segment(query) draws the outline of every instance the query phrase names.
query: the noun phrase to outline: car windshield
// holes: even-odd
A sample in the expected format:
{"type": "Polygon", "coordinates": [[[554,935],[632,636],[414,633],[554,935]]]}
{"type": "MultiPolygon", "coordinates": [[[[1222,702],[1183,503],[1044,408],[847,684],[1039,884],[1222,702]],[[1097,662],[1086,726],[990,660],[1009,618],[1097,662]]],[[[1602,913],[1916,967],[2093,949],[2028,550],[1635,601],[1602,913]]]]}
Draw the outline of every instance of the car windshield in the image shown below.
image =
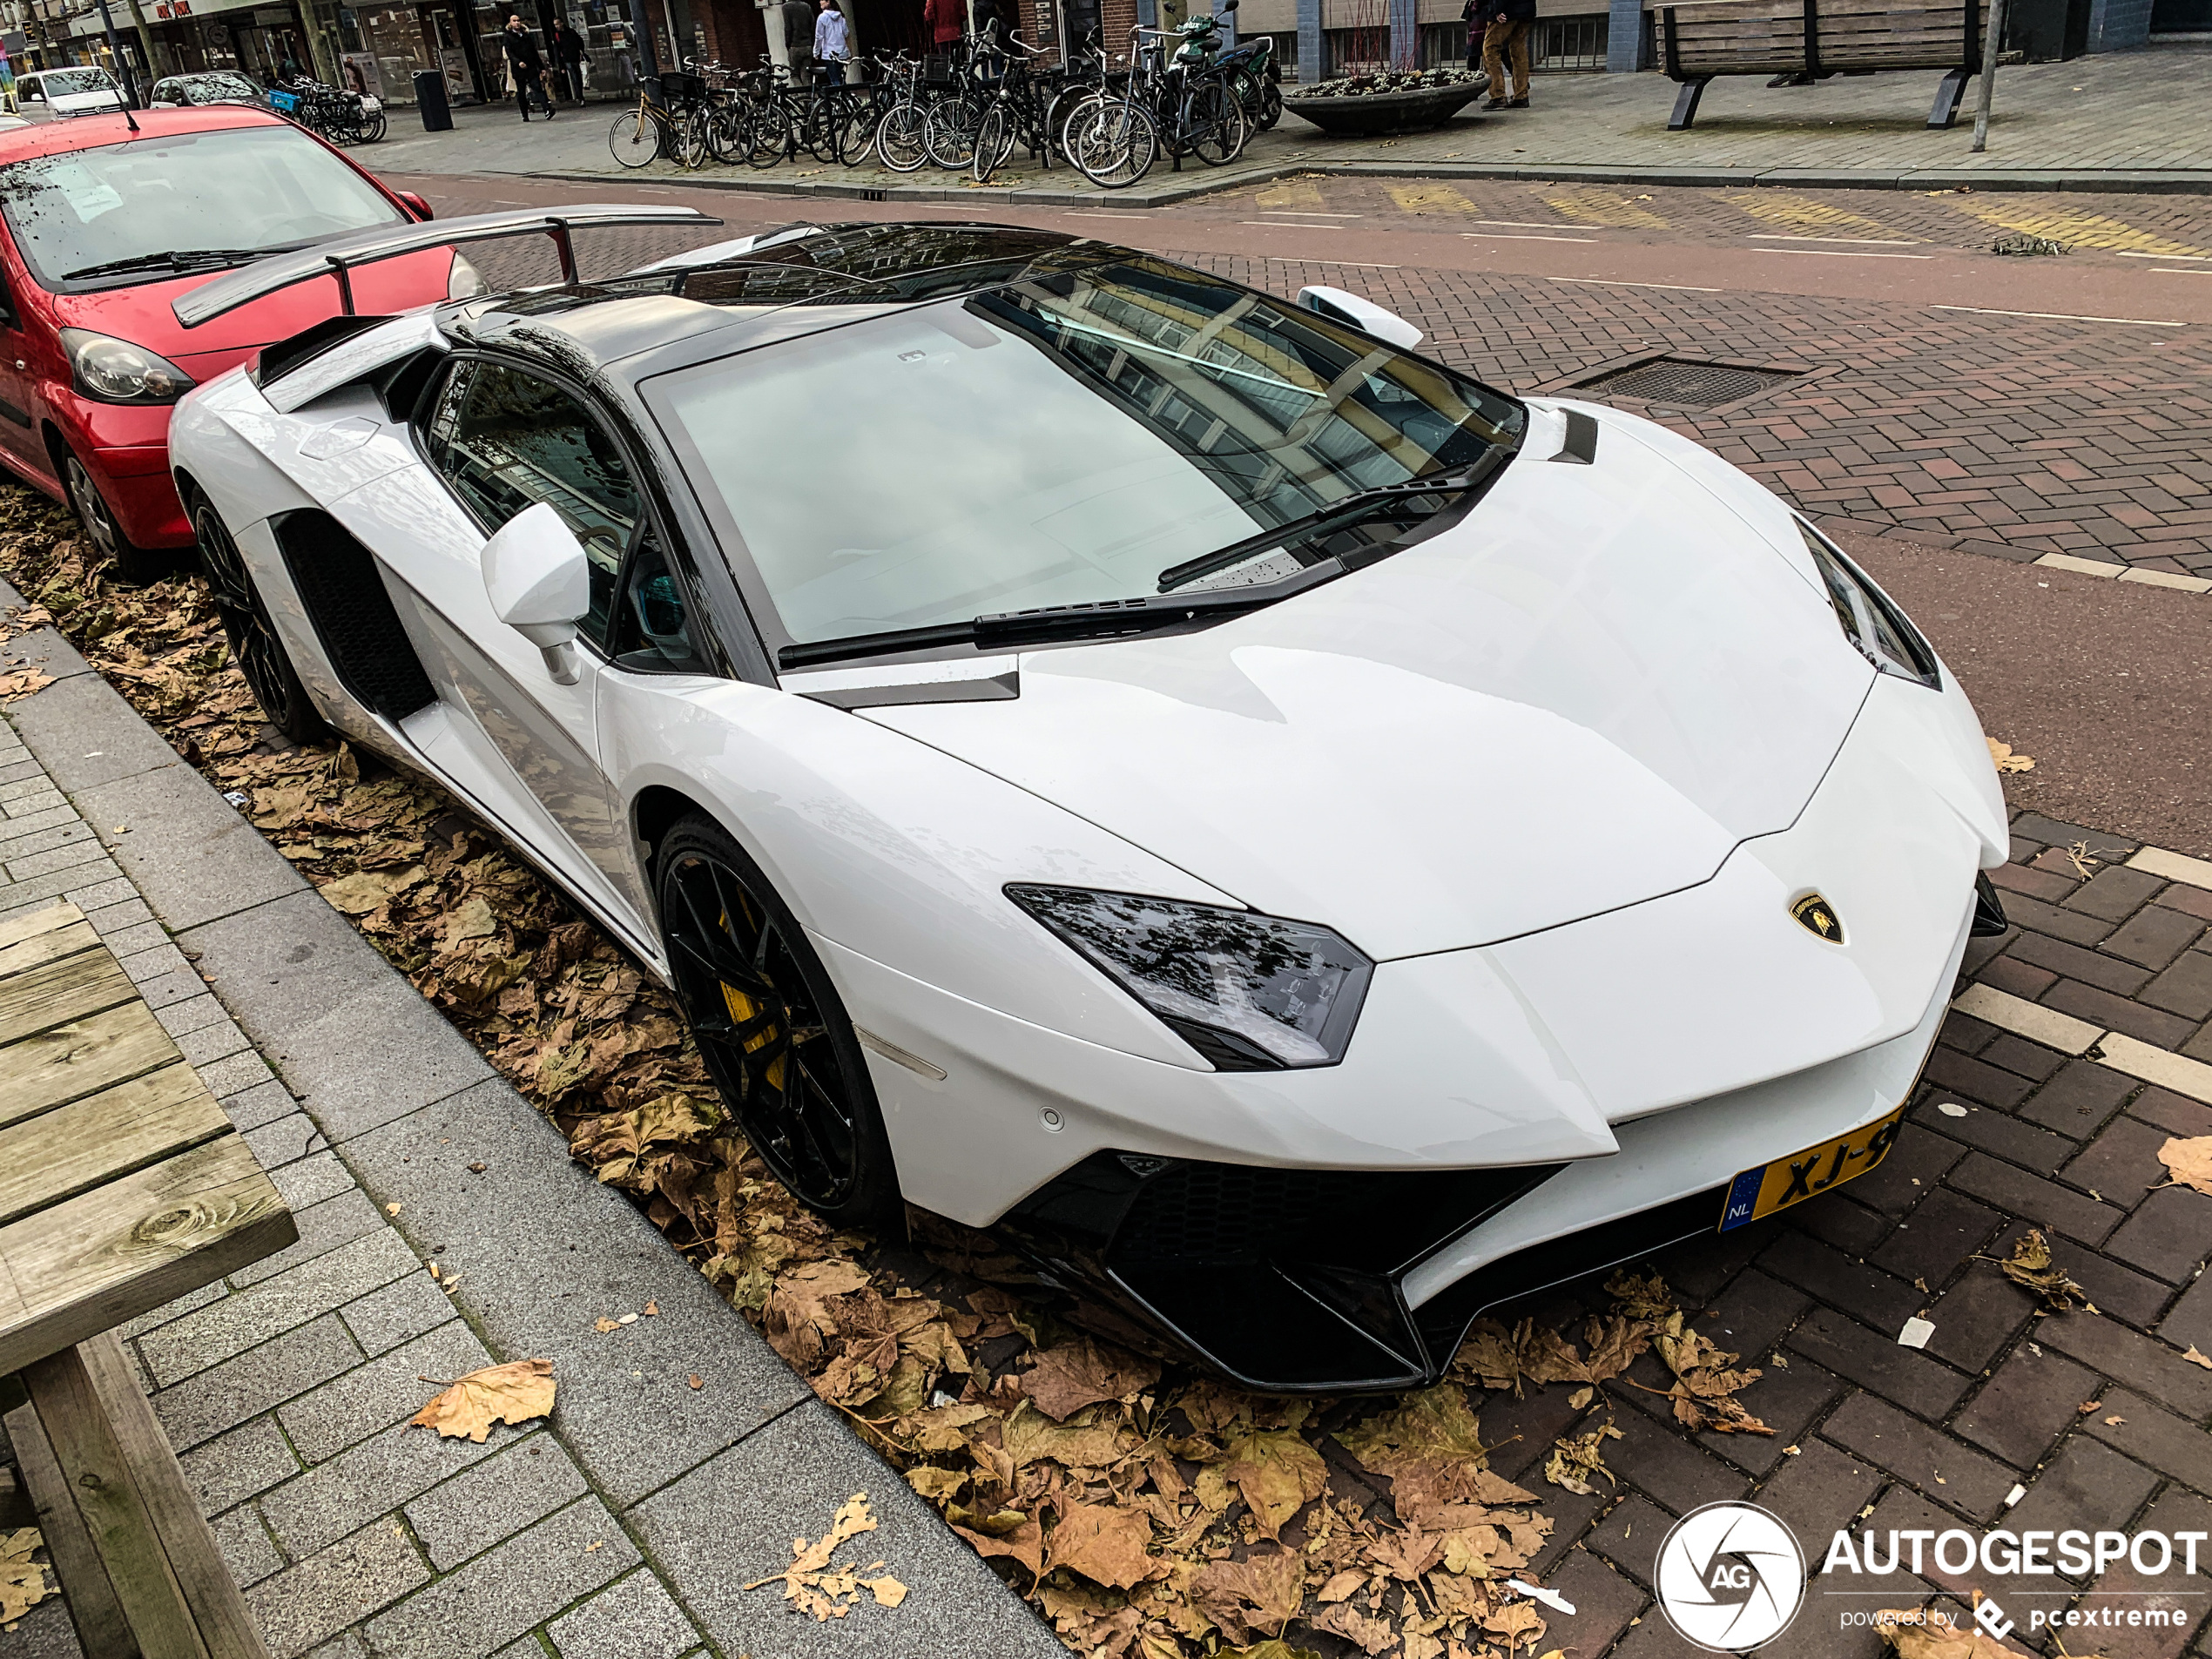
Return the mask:
{"type": "Polygon", "coordinates": [[[719,498],[791,642],[806,643],[962,622],[987,614],[1275,582],[1327,556],[1262,533],[1309,519],[1355,493],[1464,469],[1519,441],[1524,412],[1511,400],[1319,315],[1167,262],[1133,259],[913,308],[671,374],[650,387],[700,486],[719,498]],[[1257,539],[1249,553],[1188,584],[1167,575],[1223,549],[1257,539]]]}
{"type": "Polygon", "coordinates": [[[46,71],[42,78],[40,84],[47,97],[74,95],[116,89],[116,84],[106,71],[94,67],[46,71]]]}
{"type": "Polygon", "coordinates": [[[345,161],[291,127],[273,125],[167,135],[36,158],[0,167],[0,209],[32,274],[49,290],[71,291],[167,279],[181,269],[153,261],[139,268],[71,281],[68,275],[169,253],[219,246],[241,253],[276,251],[403,219],[401,212],[345,161]]]}
{"type": "Polygon", "coordinates": [[[153,90],[153,98],[192,105],[238,101],[257,101],[260,91],[255,84],[238,75],[212,73],[176,78],[161,82],[153,90]]]}

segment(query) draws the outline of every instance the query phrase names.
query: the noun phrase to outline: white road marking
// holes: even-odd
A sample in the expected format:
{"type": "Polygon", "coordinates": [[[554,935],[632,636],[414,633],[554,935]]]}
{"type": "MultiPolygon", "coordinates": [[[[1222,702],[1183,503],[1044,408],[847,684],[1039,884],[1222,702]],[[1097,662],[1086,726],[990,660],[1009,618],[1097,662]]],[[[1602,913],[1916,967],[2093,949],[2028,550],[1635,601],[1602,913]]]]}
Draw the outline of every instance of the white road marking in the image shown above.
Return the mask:
{"type": "Polygon", "coordinates": [[[1066,210],[1062,216],[1069,217],[1087,217],[1118,219],[1143,219],[1152,218],[1151,214],[1135,211],[1119,212],[1082,210],[1066,210]]]}
{"type": "Polygon", "coordinates": [[[1867,258],[1915,260],[1932,260],[1936,256],[1898,253],[1868,253],[1825,248],[1790,248],[1762,247],[1750,251],[1788,254],[1825,257],[1867,258]]]}
{"type": "MultiPolygon", "coordinates": [[[[1556,230],[1569,228],[1584,228],[1566,226],[1554,221],[1506,221],[1485,219],[1476,219],[1475,223],[1487,226],[1498,226],[1521,229],[1556,230]]],[[[1589,226],[1588,228],[1611,228],[1603,226],[1589,226]]]]}
{"type": "Polygon", "coordinates": [[[2064,314],[2048,314],[1950,305],[1934,305],[1931,309],[2047,320],[2078,320],[2149,327],[2176,327],[2188,326],[2182,322],[2064,314]]]}
{"type": "Polygon", "coordinates": [[[1952,1001],[1952,1008],[2065,1053],[2079,1055],[2095,1047],[2107,1034],[2094,1024],[1976,981],[1952,1001]]]}
{"type": "Polygon", "coordinates": [[[2160,847],[2147,846],[2141,848],[2127,860],[2128,867],[2134,867],[2169,880],[2178,881],[2212,891],[2212,862],[2182,854],[2160,847]]]}
{"type": "Polygon", "coordinates": [[[1268,262],[1291,263],[1318,263],[1355,268],[1395,269],[1402,267],[1396,264],[1352,261],[1323,258],[1298,258],[1281,256],[1269,256],[1268,262]]]}
{"type": "Polygon", "coordinates": [[[1921,239],[1886,238],[1880,239],[1865,238],[1820,237],[1790,233],[1750,233],[1750,240],[1782,240],[1860,245],[1918,245],[1921,239]]]}
{"type": "Polygon", "coordinates": [[[2193,269],[2153,266],[2149,273],[2159,274],[2180,274],[2212,275],[2212,267],[2193,269]]]}
{"type": "Polygon", "coordinates": [[[1713,293],[1725,292],[1723,288],[1687,285],[1673,285],[1592,279],[1578,279],[1554,277],[1547,279],[1557,282],[1599,286],[1608,286],[1689,292],[1713,293]]]}
{"type": "Polygon", "coordinates": [[[1268,221],[1239,221],[1238,223],[1244,226],[1263,227],[1305,229],[1312,228],[1331,228],[1325,226],[1312,226],[1274,220],[1268,221]]]}
{"type": "Polygon", "coordinates": [[[1366,215],[1321,212],[1315,210],[1285,210],[1264,209],[1259,210],[1275,212],[1283,217],[1305,217],[1332,219],[1357,219],[1366,215]]]}
{"type": "Polygon", "coordinates": [[[2197,260],[2212,260],[2212,255],[2177,253],[2159,253],[2129,251],[2118,252],[2117,257],[2127,258],[2197,260]]]}
{"type": "Polygon", "coordinates": [[[1595,244],[1602,239],[1585,237],[1551,235],[1540,235],[1514,233],[1478,232],[1459,233],[1464,238],[1474,239],[1527,239],[1585,244],[1595,244]]]}

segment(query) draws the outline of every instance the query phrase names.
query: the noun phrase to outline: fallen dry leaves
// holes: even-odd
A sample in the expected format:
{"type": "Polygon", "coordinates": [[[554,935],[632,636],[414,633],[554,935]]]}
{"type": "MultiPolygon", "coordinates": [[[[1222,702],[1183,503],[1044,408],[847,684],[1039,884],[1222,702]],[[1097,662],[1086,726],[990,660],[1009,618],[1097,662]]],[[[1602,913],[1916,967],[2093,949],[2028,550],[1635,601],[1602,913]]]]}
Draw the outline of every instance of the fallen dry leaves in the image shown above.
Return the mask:
{"type": "Polygon", "coordinates": [[[1965,1629],[1948,1623],[1923,1622],[1922,1611],[1911,1609],[1885,1609],[1874,1613],[1870,1622],[1898,1659],[2020,1659],[2019,1651],[1974,1629],[1965,1629]]]}
{"type": "Polygon", "coordinates": [[[812,1615],[818,1622],[846,1616],[858,1601],[860,1590],[867,1589],[879,1606],[895,1609],[908,1592],[904,1583],[891,1576],[863,1577],[861,1574],[876,1572],[885,1565],[880,1560],[866,1568],[833,1564],[835,1553],[854,1537],[878,1529],[866,1493],[855,1494],[837,1509],[830,1529],[812,1543],[802,1536],[792,1541],[792,1561],[784,1570],[744,1586],[748,1592],[774,1582],[784,1584],[783,1596],[798,1611],[812,1615]]]}
{"type": "Polygon", "coordinates": [[[43,1541],[37,1528],[22,1528],[0,1534],[0,1629],[10,1629],[29,1609],[55,1592],[44,1566],[33,1559],[43,1541]]]}
{"type": "MultiPolygon", "coordinates": [[[[1088,1659],[1289,1659],[1356,1650],[1401,1659],[1525,1659],[1547,1649],[1543,1614],[1505,1583],[1529,1571],[1554,1530],[1535,1494],[1493,1469],[1476,1412],[1482,1392],[1640,1387],[1622,1373],[1662,1342],[1667,1369],[1650,1372],[1678,1421],[1760,1432],[1733,1397],[1757,1376],[1697,1334],[1657,1275],[1616,1274],[1607,1306],[1574,1337],[1531,1320],[1479,1325],[1439,1386],[1390,1400],[1293,1400],[1249,1394],[1207,1379],[1107,1311],[1043,1289],[995,1238],[917,1214],[911,1247],[832,1231],[777,1184],[724,1115],[671,1000],[491,834],[435,787],[337,746],[290,748],[272,736],[232,663],[197,581],[121,589],[86,563],[64,515],[24,492],[0,489],[0,565],[187,760],[242,800],[249,819],[566,1135],[577,1160],[620,1189],[950,1525],[1088,1659]]],[[[791,1604],[819,1618],[904,1594],[894,1580],[835,1561],[840,1548],[874,1525],[863,1501],[772,1578],[791,1604]]],[[[465,1433],[499,1420],[481,1400],[442,1411],[465,1433]]]]}
{"type": "Polygon", "coordinates": [[[2097,1312],[2080,1285],[2055,1264],[2047,1240],[2040,1230],[2031,1229],[2015,1244],[2012,1254],[2006,1258],[1983,1258],[1995,1260],[2007,1278],[2040,1297],[2046,1307],[2052,1312],[2065,1312],[2078,1306],[2092,1312],[2097,1312]]]}
{"type": "Polygon", "coordinates": [[[448,1384],[410,1420],[410,1425],[433,1427],[442,1438],[465,1438],[481,1445],[493,1425],[502,1422],[513,1425],[548,1415],[554,1406],[556,1386],[550,1360],[532,1359],[487,1367],[468,1374],[448,1384]]]}
{"type": "Polygon", "coordinates": [[[2212,1136],[2190,1138],[2168,1138],[2161,1147],[2157,1155],[2168,1171],[2168,1184],[2186,1185],[2202,1193],[2212,1194],[2212,1136]]]}
{"type": "Polygon", "coordinates": [[[1986,742],[1993,764],[2000,773],[2020,772],[2033,769],[2037,763],[2030,757],[2014,752],[2009,745],[1993,738],[1986,738],[1986,742]]]}

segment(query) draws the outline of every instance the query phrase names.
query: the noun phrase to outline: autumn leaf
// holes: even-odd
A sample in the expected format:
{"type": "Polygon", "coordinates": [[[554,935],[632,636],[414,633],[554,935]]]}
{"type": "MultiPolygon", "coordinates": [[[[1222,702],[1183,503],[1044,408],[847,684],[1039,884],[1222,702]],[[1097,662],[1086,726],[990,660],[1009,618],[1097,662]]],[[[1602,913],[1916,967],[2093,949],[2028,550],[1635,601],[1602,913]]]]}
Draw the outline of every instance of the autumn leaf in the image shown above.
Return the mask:
{"type": "Polygon", "coordinates": [[[1076,1503],[1069,1505],[1048,1537],[1048,1567],[1068,1567],[1108,1588],[1128,1589],[1143,1580],[1156,1566],[1149,1553],[1152,1535],[1150,1523],[1141,1512],[1105,1504],[1076,1503]]]}
{"type": "Polygon", "coordinates": [[[419,864],[402,870],[361,870],[320,885],[320,891],[327,901],[334,907],[348,915],[363,915],[388,903],[395,896],[426,879],[427,873],[419,864]]]}
{"type": "Polygon", "coordinates": [[[2032,758],[2014,752],[2009,745],[1993,738],[1986,738],[1993,764],[2000,773],[2022,772],[2034,768],[2036,763],[2032,758]]]}
{"type": "Polygon", "coordinates": [[[43,1540],[37,1528],[23,1528],[0,1534],[0,1626],[12,1626],[28,1609],[53,1594],[55,1587],[48,1581],[46,1568],[32,1558],[43,1540]]]}
{"type": "Polygon", "coordinates": [[[1579,1495],[1594,1495],[1596,1489],[1590,1482],[1591,1477],[1602,1477],[1609,1486],[1618,1484],[1602,1460],[1603,1442],[1608,1439],[1622,1439],[1622,1433],[1609,1423],[1581,1435],[1559,1439],[1553,1447],[1544,1471],[1547,1480],[1579,1495]]]}
{"type": "Polygon", "coordinates": [[[879,1605],[894,1608],[904,1600],[907,1588],[893,1577],[863,1578],[862,1575],[882,1566],[880,1561],[866,1568],[833,1564],[835,1553],[853,1538],[879,1527],[865,1493],[858,1493],[837,1509],[830,1529],[812,1543],[802,1536],[792,1540],[792,1561],[782,1571],[743,1586],[749,1592],[774,1582],[784,1584],[783,1598],[799,1612],[810,1615],[819,1622],[846,1616],[857,1602],[860,1590],[867,1588],[879,1605]]]}
{"type": "Polygon", "coordinates": [[[556,1386],[551,1360],[530,1359],[477,1370],[452,1382],[410,1420],[410,1425],[433,1427],[442,1438],[465,1438],[482,1445],[494,1423],[516,1424],[548,1415],[553,1407],[556,1386]]]}
{"type": "Polygon", "coordinates": [[[1229,1441],[1219,1470],[1222,1478],[1234,1485],[1251,1511],[1260,1534],[1271,1539],[1278,1538],[1281,1528],[1308,1502],[1320,1495],[1327,1484],[1326,1467],[1318,1451],[1296,1432],[1280,1431],[1238,1435],[1229,1441]]]}
{"type": "Polygon", "coordinates": [[[1224,1659],[1322,1659],[1320,1656],[1309,1649],[1293,1647],[1283,1640],[1271,1638],[1244,1647],[1219,1649],[1224,1659]]]}
{"type": "Polygon", "coordinates": [[[2018,1650],[1993,1639],[1977,1629],[1964,1629],[1947,1622],[1932,1622],[1922,1610],[1912,1609],[1885,1609],[1874,1612],[1869,1622],[1898,1659],[2019,1659],[2018,1650]]]}
{"type": "Polygon", "coordinates": [[[1266,1635],[1280,1635],[1284,1626],[1299,1610],[1304,1584],[1304,1565],[1298,1554],[1279,1547],[1272,1551],[1254,1550],[1245,1561],[1224,1560],[1211,1562],[1194,1575],[1190,1590],[1193,1605],[1220,1627],[1232,1642],[1249,1643],[1266,1635]]]}
{"type": "Polygon", "coordinates": [[[1332,1607],[1312,1622],[1315,1629],[1348,1640],[1369,1656],[1378,1656],[1398,1642],[1399,1637],[1396,1629],[1386,1621],[1364,1614],[1347,1602],[1332,1607]]]}
{"type": "Polygon", "coordinates": [[[27,668],[0,675],[0,707],[12,706],[17,702],[52,684],[52,677],[36,668],[27,668]]]}
{"type": "Polygon", "coordinates": [[[1082,1406],[1107,1400],[1125,1399],[1156,1386],[1161,1374],[1158,1364],[1084,1336],[1044,1352],[1032,1368],[1022,1376],[1022,1386],[1041,1412],[1056,1420],[1063,1420],[1082,1406]]]}
{"type": "Polygon", "coordinates": [[[2009,1279],[2040,1296],[2049,1311],[2067,1311],[2078,1305],[2094,1310],[2080,1286],[2054,1264],[2049,1244],[2040,1229],[2030,1229],[2015,1244],[2010,1257],[2004,1258],[1983,1258],[1995,1260],[2009,1279]]]}
{"type": "Polygon", "coordinates": [[[2190,1344],[2182,1356],[2184,1360],[2209,1370],[2212,1370],[2212,1356],[2208,1356],[2200,1352],[2194,1344],[2190,1344]]]}
{"type": "Polygon", "coordinates": [[[2170,1137],[2160,1147],[2158,1157],[2168,1171],[2168,1184],[2184,1184],[2200,1192],[2212,1195],[2212,1136],[2185,1139],[2170,1137]]]}

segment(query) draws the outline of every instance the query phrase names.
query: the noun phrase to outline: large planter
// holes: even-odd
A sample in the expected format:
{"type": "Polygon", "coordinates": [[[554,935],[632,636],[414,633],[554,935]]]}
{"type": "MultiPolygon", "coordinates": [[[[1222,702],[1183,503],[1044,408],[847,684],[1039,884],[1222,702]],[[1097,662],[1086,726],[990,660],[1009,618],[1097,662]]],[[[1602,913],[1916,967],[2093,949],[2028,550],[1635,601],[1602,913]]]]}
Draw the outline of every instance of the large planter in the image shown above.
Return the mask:
{"type": "Polygon", "coordinates": [[[1357,138],[1425,131],[1441,126],[1467,105],[1485,94],[1481,86],[1460,84],[1440,87],[1317,98],[1285,97],[1285,108],[1332,136],[1357,138]]]}

